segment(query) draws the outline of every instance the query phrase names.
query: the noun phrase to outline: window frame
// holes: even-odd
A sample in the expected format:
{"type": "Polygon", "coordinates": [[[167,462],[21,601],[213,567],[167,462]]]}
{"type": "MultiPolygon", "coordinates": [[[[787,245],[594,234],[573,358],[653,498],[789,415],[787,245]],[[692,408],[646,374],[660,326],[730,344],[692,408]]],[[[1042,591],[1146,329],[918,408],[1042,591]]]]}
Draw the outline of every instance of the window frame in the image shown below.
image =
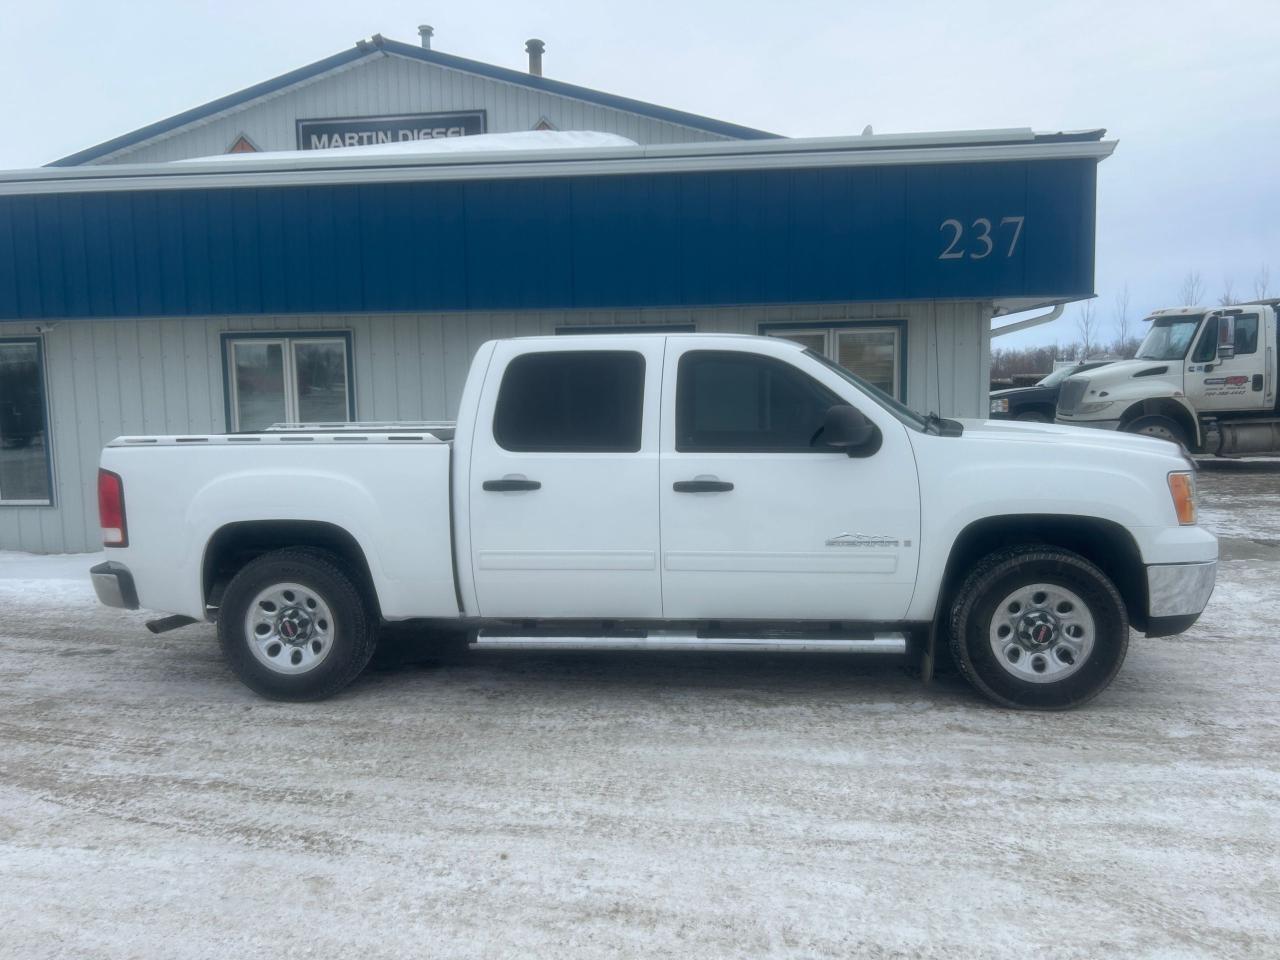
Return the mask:
{"type": "Polygon", "coordinates": [[[348,422],[356,422],[356,395],[352,331],[348,329],[335,330],[237,331],[222,331],[220,337],[223,374],[224,416],[224,429],[229,433],[253,432],[240,430],[234,367],[234,350],[236,342],[276,342],[282,344],[282,353],[285,358],[284,377],[286,421],[291,407],[296,411],[298,400],[297,394],[295,344],[320,341],[341,341],[344,347],[348,422]]]}
{"type": "Polygon", "coordinates": [[[838,364],[838,339],[841,332],[861,331],[866,332],[893,332],[895,340],[894,383],[890,396],[901,403],[906,403],[907,383],[907,321],[903,318],[852,320],[838,320],[807,322],[789,321],[763,322],[758,325],[758,334],[786,339],[792,335],[824,335],[823,356],[838,364]]]}
{"type": "Polygon", "coordinates": [[[674,402],[674,424],[673,447],[677,454],[771,454],[794,455],[833,454],[846,455],[843,449],[819,445],[806,445],[802,447],[754,446],[750,445],[709,447],[698,444],[690,446],[683,442],[683,425],[681,397],[685,379],[686,364],[693,358],[708,356],[741,359],[784,368],[795,376],[803,378],[831,399],[831,406],[851,405],[833,390],[803,369],[782,359],[755,352],[697,348],[682,352],[677,363],[674,402]]]}
{"type": "Polygon", "coordinates": [[[1206,320],[1200,330],[1199,335],[1190,349],[1188,362],[1192,364],[1205,364],[1214,362],[1217,358],[1217,342],[1219,327],[1219,318],[1216,314],[1206,320]],[[1203,348],[1207,348],[1208,356],[1204,357],[1202,353],[1207,351],[1203,348]]]}
{"type": "Polygon", "coordinates": [[[494,444],[506,453],[517,454],[625,454],[629,455],[639,453],[644,447],[645,405],[648,386],[648,359],[643,352],[633,349],[565,349],[525,352],[511,357],[504,366],[494,395],[493,408],[489,424],[489,433],[494,444]],[[639,396],[636,408],[638,419],[635,446],[577,446],[521,445],[516,447],[508,446],[505,438],[499,434],[498,420],[502,405],[503,392],[509,373],[517,364],[547,357],[561,357],[566,356],[617,356],[633,358],[639,362],[639,396]]]}
{"type": "Polygon", "coordinates": [[[9,344],[34,344],[36,351],[36,365],[44,419],[44,443],[49,496],[44,499],[4,499],[3,490],[0,488],[0,508],[11,507],[55,507],[57,485],[54,465],[53,446],[53,432],[51,400],[43,336],[0,336],[0,347],[9,344]]]}

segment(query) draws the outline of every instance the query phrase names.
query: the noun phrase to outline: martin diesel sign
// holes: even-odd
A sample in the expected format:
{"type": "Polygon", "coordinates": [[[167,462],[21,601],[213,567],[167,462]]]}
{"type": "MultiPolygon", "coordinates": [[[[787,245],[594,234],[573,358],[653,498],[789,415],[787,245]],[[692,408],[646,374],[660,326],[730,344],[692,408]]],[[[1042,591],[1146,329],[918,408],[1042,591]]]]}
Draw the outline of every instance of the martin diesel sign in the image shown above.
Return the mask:
{"type": "Polygon", "coordinates": [[[358,146],[484,134],[486,124],[485,111],[374,116],[343,118],[298,119],[296,123],[298,149],[307,150],[358,146]]]}

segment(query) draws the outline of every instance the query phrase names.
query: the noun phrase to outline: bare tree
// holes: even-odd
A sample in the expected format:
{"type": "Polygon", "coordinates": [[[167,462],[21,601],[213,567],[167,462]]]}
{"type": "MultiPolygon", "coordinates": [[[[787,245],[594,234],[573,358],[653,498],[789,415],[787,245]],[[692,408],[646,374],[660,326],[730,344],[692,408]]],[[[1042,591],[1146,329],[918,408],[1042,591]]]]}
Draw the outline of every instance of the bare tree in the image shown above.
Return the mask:
{"type": "Polygon", "coordinates": [[[1115,327],[1117,335],[1116,352],[1123,356],[1126,355],[1131,337],[1131,329],[1129,313],[1130,307],[1130,295],[1129,286],[1127,281],[1120,291],[1116,294],[1114,307],[1115,313],[1115,327]]]}
{"type": "Polygon", "coordinates": [[[1270,279],[1270,268],[1265,264],[1260,267],[1253,281],[1254,295],[1257,300],[1262,300],[1268,298],[1270,279]]]}
{"type": "Polygon", "coordinates": [[[1197,305],[1202,301],[1204,294],[1204,285],[1200,273],[1196,271],[1188,271],[1182,282],[1179,292],[1179,300],[1182,305],[1188,306],[1197,305]]]}
{"type": "Polygon", "coordinates": [[[1219,305],[1232,305],[1238,303],[1238,299],[1235,294],[1233,281],[1230,276],[1224,274],[1223,287],[1223,292],[1219,299],[1219,305]]]}
{"type": "Polygon", "coordinates": [[[1077,328],[1080,338],[1080,345],[1079,360],[1087,360],[1095,345],[1095,337],[1097,333],[1097,324],[1094,301],[1090,300],[1083,303],[1077,318],[1077,328]]]}

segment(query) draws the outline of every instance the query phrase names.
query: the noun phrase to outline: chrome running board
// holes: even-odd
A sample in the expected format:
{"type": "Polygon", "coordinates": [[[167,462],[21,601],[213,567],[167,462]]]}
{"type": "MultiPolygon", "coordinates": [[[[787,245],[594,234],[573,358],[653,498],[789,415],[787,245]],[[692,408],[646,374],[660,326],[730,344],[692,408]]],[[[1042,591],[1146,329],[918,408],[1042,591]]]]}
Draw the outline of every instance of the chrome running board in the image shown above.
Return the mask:
{"type": "Polygon", "coordinates": [[[908,645],[906,634],[882,632],[832,637],[760,637],[700,636],[696,633],[653,631],[643,635],[610,636],[606,635],[534,635],[518,636],[481,630],[471,644],[474,649],[499,650],[546,650],[687,651],[843,653],[860,654],[906,654],[908,645]]]}

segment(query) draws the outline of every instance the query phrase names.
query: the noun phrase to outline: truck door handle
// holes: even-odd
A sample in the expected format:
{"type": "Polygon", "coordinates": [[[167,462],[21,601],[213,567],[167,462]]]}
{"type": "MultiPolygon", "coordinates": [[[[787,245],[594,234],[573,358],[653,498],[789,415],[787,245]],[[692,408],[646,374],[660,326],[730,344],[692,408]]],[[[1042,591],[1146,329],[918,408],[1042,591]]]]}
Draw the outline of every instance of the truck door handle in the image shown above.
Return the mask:
{"type": "Polygon", "coordinates": [[[678,481],[673,483],[673,491],[680,492],[698,493],[707,492],[727,492],[734,489],[734,483],[712,479],[694,479],[696,480],[678,481]]]}
{"type": "Polygon", "coordinates": [[[541,489],[541,482],[522,478],[509,477],[496,480],[487,480],[482,483],[482,490],[495,492],[526,491],[541,489]]]}

